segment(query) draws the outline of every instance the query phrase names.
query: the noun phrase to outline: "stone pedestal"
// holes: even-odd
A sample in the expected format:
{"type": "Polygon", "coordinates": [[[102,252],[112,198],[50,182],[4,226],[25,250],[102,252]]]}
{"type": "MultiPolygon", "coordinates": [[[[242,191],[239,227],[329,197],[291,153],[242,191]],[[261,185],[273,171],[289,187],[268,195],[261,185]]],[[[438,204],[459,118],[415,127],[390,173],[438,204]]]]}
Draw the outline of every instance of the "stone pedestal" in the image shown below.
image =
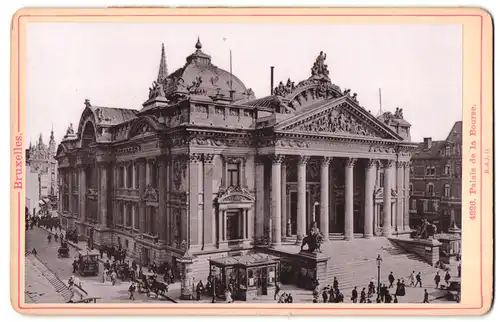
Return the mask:
{"type": "Polygon", "coordinates": [[[411,253],[414,253],[433,266],[440,260],[440,253],[439,253],[442,243],[436,239],[417,239],[395,238],[388,238],[393,242],[400,246],[404,249],[411,253]]]}
{"type": "Polygon", "coordinates": [[[319,283],[323,285],[328,282],[327,277],[327,263],[330,258],[322,253],[318,252],[300,251],[298,256],[300,258],[297,262],[298,265],[303,267],[315,272],[315,276],[314,277],[319,283]]]}
{"type": "Polygon", "coordinates": [[[193,280],[194,276],[193,271],[193,264],[196,262],[197,258],[190,254],[188,249],[181,258],[177,259],[177,262],[181,264],[181,295],[180,300],[194,300],[193,280]]]}

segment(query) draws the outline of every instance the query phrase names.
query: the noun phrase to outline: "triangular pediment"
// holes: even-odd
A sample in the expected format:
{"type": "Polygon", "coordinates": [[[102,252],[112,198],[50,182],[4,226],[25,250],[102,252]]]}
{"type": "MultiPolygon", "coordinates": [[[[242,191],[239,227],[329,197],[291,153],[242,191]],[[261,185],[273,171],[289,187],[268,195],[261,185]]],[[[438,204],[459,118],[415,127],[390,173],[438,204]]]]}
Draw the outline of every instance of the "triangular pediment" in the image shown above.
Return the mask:
{"type": "Polygon", "coordinates": [[[274,127],[275,131],[281,131],[297,133],[302,133],[339,136],[345,136],[386,139],[393,140],[403,140],[398,135],[367,111],[360,107],[350,99],[344,96],[344,97],[325,100],[323,104],[315,106],[313,108],[302,111],[278,123],[274,127]]]}

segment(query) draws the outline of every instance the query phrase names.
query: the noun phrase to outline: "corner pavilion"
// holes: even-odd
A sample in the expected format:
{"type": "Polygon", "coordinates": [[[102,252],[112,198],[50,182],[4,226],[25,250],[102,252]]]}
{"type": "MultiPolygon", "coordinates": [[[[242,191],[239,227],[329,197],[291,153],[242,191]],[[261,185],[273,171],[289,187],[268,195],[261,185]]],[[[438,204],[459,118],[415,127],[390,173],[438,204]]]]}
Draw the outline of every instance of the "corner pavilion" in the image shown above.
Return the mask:
{"type": "Polygon", "coordinates": [[[175,266],[187,257],[196,260],[189,272],[201,279],[209,274],[209,260],[227,256],[240,256],[264,247],[279,248],[282,243],[300,242],[314,222],[327,241],[332,236],[341,236],[348,241],[357,237],[390,236],[397,229],[399,234],[409,232],[409,159],[416,145],[410,142],[410,124],[404,120],[400,109],[376,117],[359,104],[356,93],[345,90],[331,82],[325,54],[321,53],[314,63],[309,78],[299,82],[280,82],[272,91],[272,95],[256,99],[253,91],[234,75],[213,65],[198,39],[194,52],[187,57],[185,65],[169,74],[163,46],[157,79],[151,86],[148,99],[139,110],[95,106],[87,99],[76,132],[70,126],[57,151],[59,167],[60,212],[64,228],[76,227],[82,240],[92,239],[95,246],[120,243],[127,251],[127,255],[138,259],[143,264],[168,262],[175,266]]]}

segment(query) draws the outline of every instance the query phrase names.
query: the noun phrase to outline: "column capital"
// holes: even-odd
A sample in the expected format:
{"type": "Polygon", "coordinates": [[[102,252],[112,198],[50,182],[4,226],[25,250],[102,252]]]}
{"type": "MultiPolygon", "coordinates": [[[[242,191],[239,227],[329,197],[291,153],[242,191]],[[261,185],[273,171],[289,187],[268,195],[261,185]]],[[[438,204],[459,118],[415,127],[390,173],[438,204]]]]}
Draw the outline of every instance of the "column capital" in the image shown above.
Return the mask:
{"type": "Polygon", "coordinates": [[[332,160],[332,157],[323,157],[321,164],[322,166],[327,167],[329,166],[332,160]]]}
{"type": "Polygon", "coordinates": [[[372,168],[377,165],[379,161],[376,159],[367,159],[366,166],[366,168],[372,168]]]}
{"type": "Polygon", "coordinates": [[[406,166],[406,162],[404,161],[397,161],[396,163],[396,167],[399,168],[404,168],[406,166]]]}
{"type": "Polygon", "coordinates": [[[310,156],[300,156],[298,162],[299,165],[306,165],[310,158],[310,156]]]}
{"type": "Polygon", "coordinates": [[[352,168],[352,166],[353,168],[357,160],[356,158],[348,158],[345,162],[345,166],[348,167],[352,168]]]}
{"type": "Polygon", "coordinates": [[[191,153],[193,154],[189,154],[189,163],[194,164],[198,163],[203,159],[203,155],[199,153],[191,153]]]}
{"type": "Polygon", "coordinates": [[[382,163],[384,168],[392,168],[394,166],[395,162],[394,160],[386,160],[382,163]]]}
{"type": "Polygon", "coordinates": [[[283,162],[285,158],[285,156],[284,155],[276,154],[275,155],[271,155],[270,158],[271,159],[273,164],[279,164],[283,163],[283,162]]]}
{"type": "Polygon", "coordinates": [[[216,155],[212,154],[203,154],[203,162],[207,164],[213,164],[214,162],[214,156],[216,155]]]}

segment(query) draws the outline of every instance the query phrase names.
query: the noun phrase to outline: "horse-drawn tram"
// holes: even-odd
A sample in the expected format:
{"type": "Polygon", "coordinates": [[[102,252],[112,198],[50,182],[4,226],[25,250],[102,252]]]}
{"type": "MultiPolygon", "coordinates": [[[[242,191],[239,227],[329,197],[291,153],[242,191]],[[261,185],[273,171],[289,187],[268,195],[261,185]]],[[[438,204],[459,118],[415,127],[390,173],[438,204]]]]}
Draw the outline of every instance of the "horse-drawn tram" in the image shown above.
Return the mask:
{"type": "Polygon", "coordinates": [[[88,250],[83,250],[78,252],[78,270],[81,276],[92,275],[97,277],[99,270],[99,252],[96,250],[90,250],[86,249],[88,250]]]}
{"type": "Polygon", "coordinates": [[[157,275],[153,273],[143,273],[135,280],[137,287],[138,293],[145,293],[149,297],[154,294],[157,299],[161,297],[170,300],[167,295],[169,285],[165,283],[161,282],[157,280],[157,275]]]}

